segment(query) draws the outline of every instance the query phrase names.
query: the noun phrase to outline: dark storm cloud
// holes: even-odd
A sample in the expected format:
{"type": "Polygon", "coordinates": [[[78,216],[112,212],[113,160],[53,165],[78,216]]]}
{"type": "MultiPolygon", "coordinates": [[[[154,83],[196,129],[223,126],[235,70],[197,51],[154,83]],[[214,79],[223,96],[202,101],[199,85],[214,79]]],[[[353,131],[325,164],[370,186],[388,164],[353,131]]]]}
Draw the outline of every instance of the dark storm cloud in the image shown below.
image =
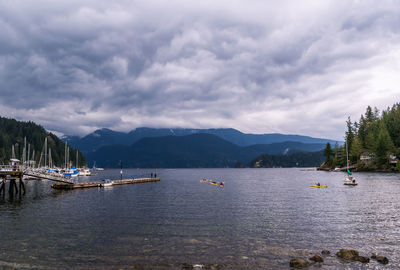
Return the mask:
{"type": "Polygon", "coordinates": [[[1,1],[0,6],[0,110],[2,115],[36,121],[49,129],[68,134],[83,134],[103,127],[127,131],[139,126],[168,127],[233,127],[246,132],[261,133],[276,132],[304,134],[341,139],[344,123],[348,115],[358,118],[368,104],[384,108],[400,97],[398,76],[393,71],[399,64],[399,8],[390,1],[382,1],[378,8],[374,2],[341,1],[305,2],[281,1],[278,5],[273,1],[204,1],[198,2],[178,1],[43,1],[1,1]]]}

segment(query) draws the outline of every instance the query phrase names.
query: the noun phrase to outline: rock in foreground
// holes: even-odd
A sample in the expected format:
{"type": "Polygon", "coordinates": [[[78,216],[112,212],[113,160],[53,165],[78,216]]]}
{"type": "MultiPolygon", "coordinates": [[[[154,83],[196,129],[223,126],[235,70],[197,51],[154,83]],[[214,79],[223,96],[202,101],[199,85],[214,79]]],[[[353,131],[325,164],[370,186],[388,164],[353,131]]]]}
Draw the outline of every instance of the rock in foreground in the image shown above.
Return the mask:
{"type": "Polygon", "coordinates": [[[388,258],[383,256],[376,256],[376,258],[375,258],[379,263],[384,264],[388,264],[389,262],[388,258]]]}
{"type": "Polygon", "coordinates": [[[359,252],[357,250],[347,249],[340,249],[340,251],[336,253],[336,256],[343,259],[348,260],[355,260],[355,258],[359,256],[359,252]]]}
{"type": "Polygon", "coordinates": [[[317,254],[316,254],[309,258],[311,261],[318,262],[322,263],[324,260],[321,255],[317,254]]]}
{"type": "Polygon", "coordinates": [[[321,253],[323,255],[329,255],[330,253],[330,251],[328,250],[322,250],[321,253]]]}
{"type": "Polygon", "coordinates": [[[293,267],[299,269],[304,268],[310,266],[311,263],[307,260],[303,258],[295,258],[290,261],[290,267],[293,267]]]}
{"type": "Polygon", "coordinates": [[[357,250],[345,249],[341,249],[340,251],[335,254],[340,258],[347,260],[358,261],[364,263],[369,263],[370,259],[366,257],[362,256],[360,256],[358,251],[357,250]]]}

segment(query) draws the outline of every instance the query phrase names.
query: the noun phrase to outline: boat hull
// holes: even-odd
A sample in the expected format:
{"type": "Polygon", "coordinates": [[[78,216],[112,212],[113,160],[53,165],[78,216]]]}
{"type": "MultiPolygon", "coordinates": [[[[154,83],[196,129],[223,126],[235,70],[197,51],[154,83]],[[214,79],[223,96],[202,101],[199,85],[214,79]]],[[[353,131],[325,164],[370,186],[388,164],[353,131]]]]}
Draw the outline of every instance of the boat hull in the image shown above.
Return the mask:
{"type": "Polygon", "coordinates": [[[357,183],[349,183],[345,182],[344,185],[355,186],[359,184],[357,183]]]}

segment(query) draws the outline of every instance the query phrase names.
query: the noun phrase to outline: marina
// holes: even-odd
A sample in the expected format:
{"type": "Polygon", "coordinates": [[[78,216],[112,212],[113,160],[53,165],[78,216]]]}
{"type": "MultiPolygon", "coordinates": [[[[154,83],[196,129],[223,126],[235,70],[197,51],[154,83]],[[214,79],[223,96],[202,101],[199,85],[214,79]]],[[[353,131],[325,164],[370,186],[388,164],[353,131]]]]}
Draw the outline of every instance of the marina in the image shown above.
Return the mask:
{"type": "MultiPolygon", "coordinates": [[[[26,190],[23,178],[26,177],[31,181],[35,181],[48,180],[55,183],[50,185],[52,189],[76,189],[112,186],[117,185],[140,184],[140,183],[157,182],[162,179],[159,177],[153,177],[153,173],[150,177],[134,178],[133,174],[131,179],[122,179],[122,170],[120,173],[121,180],[115,180],[105,179],[94,181],[79,181],[79,177],[74,177],[70,174],[67,178],[64,173],[55,173],[54,169],[39,168],[35,169],[36,168],[25,167],[21,165],[18,159],[10,159],[10,165],[0,166],[0,193],[5,193],[6,187],[6,183],[9,182],[9,193],[11,194],[16,193],[25,194],[26,190]],[[20,184],[18,189],[17,180],[20,184]]],[[[90,171],[86,168],[84,171],[87,176],[90,176],[90,171]]],[[[75,169],[77,176],[79,173],[79,169],[75,169]]]]}

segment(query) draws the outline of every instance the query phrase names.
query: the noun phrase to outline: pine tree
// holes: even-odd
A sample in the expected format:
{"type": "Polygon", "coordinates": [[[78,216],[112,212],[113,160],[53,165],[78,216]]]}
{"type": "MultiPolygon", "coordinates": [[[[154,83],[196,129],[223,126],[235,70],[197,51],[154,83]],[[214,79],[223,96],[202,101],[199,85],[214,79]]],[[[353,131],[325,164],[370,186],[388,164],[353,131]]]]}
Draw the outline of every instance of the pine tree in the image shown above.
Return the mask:
{"type": "Polygon", "coordinates": [[[361,115],[359,123],[358,131],[357,136],[359,140],[359,141],[364,148],[366,147],[365,140],[366,142],[367,130],[367,123],[363,115],[361,115]]]}
{"type": "Polygon", "coordinates": [[[375,152],[377,156],[377,160],[380,165],[387,163],[389,153],[394,150],[394,146],[389,134],[386,126],[383,120],[382,122],[382,119],[379,123],[379,132],[377,136],[377,140],[375,146],[375,152]]]}
{"type": "Polygon", "coordinates": [[[324,150],[324,156],[326,157],[326,161],[324,162],[328,165],[332,165],[332,161],[333,161],[332,159],[334,155],[334,153],[329,142],[326,145],[326,146],[324,150]]]}
{"type": "Polygon", "coordinates": [[[349,116],[347,122],[346,120],[347,129],[345,137],[346,142],[349,148],[350,150],[354,139],[354,128],[350,118],[349,116]]]}
{"type": "Polygon", "coordinates": [[[356,163],[360,157],[363,151],[363,148],[361,143],[358,137],[356,136],[353,141],[352,148],[351,146],[350,153],[350,158],[352,162],[356,163]]]}

